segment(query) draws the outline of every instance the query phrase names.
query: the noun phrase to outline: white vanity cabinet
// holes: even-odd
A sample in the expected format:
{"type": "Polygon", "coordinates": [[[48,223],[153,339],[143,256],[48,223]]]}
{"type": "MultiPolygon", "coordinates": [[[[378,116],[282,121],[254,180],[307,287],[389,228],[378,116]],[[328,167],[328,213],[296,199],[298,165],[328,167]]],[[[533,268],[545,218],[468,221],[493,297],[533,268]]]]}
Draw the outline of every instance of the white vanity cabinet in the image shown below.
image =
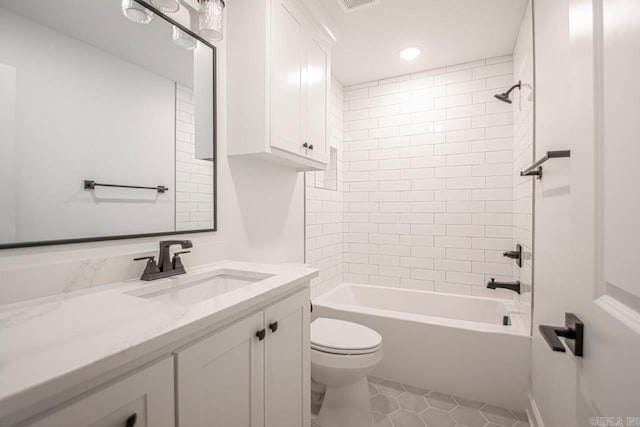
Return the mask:
{"type": "Polygon", "coordinates": [[[215,425],[239,427],[297,427],[309,425],[310,410],[309,291],[304,290],[256,313],[252,314],[176,353],[177,379],[177,403],[178,425],[182,427],[202,427],[215,425]]]}
{"type": "Polygon", "coordinates": [[[185,276],[177,284],[174,279],[150,284],[128,283],[60,299],[53,315],[48,298],[46,310],[34,305],[40,317],[36,327],[32,322],[24,331],[3,329],[5,342],[10,332],[16,338],[46,324],[40,318],[48,315],[47,322],[53,325],[47,332],[47,342],[55,343],[47,356],[37,359],[41,353],[32,352],[34,339],[25,342],[24,349],[5,353],[0,371],[12,362],[14,367],[0,375],[0,427],[206,427],[213,426],[246,427],[300,427],[310,425],[310,281],[318,272],[308,267],[223,261],[185,276]],[[77,327],[78,307],[95,307],[95,326],[77,327]],[[8,385],[34,382],[32,372],[47,374],[33,386],[14,387],[12,393],[7,393],[8,385]],[[195,290],[222,293],[192,301],[195,290]],[[64,358],[61,341],[72,357],[64,358]],[[99,338],[85,335],[96,328],[99,338]],[[171,302],[157,297],[172,294],[171,302]],[[34,359],[38,360],[30,366],[32,373],[24,367],[34,359]],[[13,361],[12,357],[26,357],[27,361],[13,361]],[[113,304],[105,309],[98,309],[100,304],[113,304]],[[115,304],[126,307],[121,312],[115,304]]]}
{"type": "Polygon", "coordinates": [[[328,120],[330,101],[331,59],[330,45],[325,35],[316,28],[312,14],[297,0],[245,0],[227,5],[227,38],[228,155],[250,155],[287,164],[301,170],[317,170],[326,168],[329,161],[328,120]]]}
{"type": "Polygon", "coordinates": [[[97,390],[81,396],[33,420],[19,425],[23,427],[164,427],[175,427],[174,398],[174,381],[173,358],[169,357],[148,367],[106,385],[97,390]]]}
{"type": "Polygon", "coordinates": [[[265,395],[265,427],[297,427],[310,425],[310,326],[310,291],[305,290],[294,297],[284,300],[269,307],[265,311],[266,337],[264,341],[265,349],[264,353],[265,395]]]}

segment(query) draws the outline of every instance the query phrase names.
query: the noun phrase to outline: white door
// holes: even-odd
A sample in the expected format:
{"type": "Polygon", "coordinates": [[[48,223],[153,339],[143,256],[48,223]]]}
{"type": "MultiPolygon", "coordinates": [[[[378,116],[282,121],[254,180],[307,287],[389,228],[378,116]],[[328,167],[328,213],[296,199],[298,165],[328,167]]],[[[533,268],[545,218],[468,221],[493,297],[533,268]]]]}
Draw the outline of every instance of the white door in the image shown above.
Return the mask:
{"type": "Polygon", "coordinates": [[[264,423],[264,340],[260,340],[255,334],[263,329],[263,312],[259,312],[224,329],[177,353],[177,401],[178,423],[179,427],[208,427],[212,426],[231,427],[262,427],[264,423]]]}
{"type": "MultiPolygon", "coordinates": [[[[640,3],[636,0],[600,0],[594,2],[597,9],[602,8],[602,13],[596,16],[595,37],[602,40],[602,52],[596,56],[596,67],[602,72],[595,75],[595,87],[602,91],[597,93],[595,145],[598,155],[595,167],[596,175],[596,239],[598,244],[595,288],[586,294],[585,320],[590,326],[588,356],[585,360],[584,373],[594,403],[604,415],[637,417],[633,423],[640,426],[640,279],[637,274],[637,244],[640,240],[640,224],[638,212],[640,205],[640,87],[637,82],[640,65],[640,3]]],[[[572,19],[579,19],[574,9],[572,19]]]]}
{"type": "Polygon", "coordinates": [[[289,298],[266,309],[265,316],[267,335],[265,342],[265,403],[266,427],[295,427],[308,426],[310,422],[310,374],[309,307],[310,295],[309,291],[305,290],[289,298]]]}
{"type": "Polygon", "coordinates": [[[68,405],[32,422],[25,423],[30,427],[169,427],[175,426],[174,403],[174,383],[173,358],[169,357],[157,363],[150,367],[132,374],[101,389],[78,399],[68,405]]]}
{"type": "Polygon", "coordinates": [[[271,78],[272,82],[271,87],[271,145],[286,151],[301,155],[306,155],[306,151],[303,147],[304,141],[304,120],[306,116],[305,93],[304,88],[306,84],[306,29],[307,25],[302,11],[294,0],[272,0],[271,21],[271,78]]]}
{"type": "Polygon", "coordinates": [[[307,56],[307,118],[306,139],[310,148],[308,155],[316,160],[328,163],[329,152],[328,119],[330,88],[330,47],[322,35],[315,31],[311,31],[308,43],[307,56]]]}
{"type": "Polygon", "coordinates": [[[542,180],[536,183],[534,265],[534,326],[532,364],[532,410],[547,427],[596,426],[639,426],[640,420],[640,281],[636,275],[636,244],[640,239],[640,222],[636,211],[640,208],[640,169],[636,163],[640,157],[640,89],[636,83],[640,61],[640,2],[632,0],[534,0],[536,42],[536,158],[549,149],[571,149],[571,159],[547,162],[542,180]],[[553,353],[538,331],[539,323],[563,326],[565,311],[574,312],[584,323],[584,357],[575,357],[570,351],[553,353]]]}

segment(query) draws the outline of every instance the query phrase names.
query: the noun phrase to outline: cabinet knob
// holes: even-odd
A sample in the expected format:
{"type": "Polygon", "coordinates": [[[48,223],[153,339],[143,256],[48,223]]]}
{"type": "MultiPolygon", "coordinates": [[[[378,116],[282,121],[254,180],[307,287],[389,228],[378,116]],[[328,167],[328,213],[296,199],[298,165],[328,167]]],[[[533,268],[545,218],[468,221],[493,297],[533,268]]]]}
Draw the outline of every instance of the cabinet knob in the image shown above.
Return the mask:
{"type": "Polygon", "coordinates": [[[136,425],[137,419],[137,413],[135,413],[133,414],[127,418],[126,422],[125,427],[133,427],[136,425]]]}
{"type": "Polygon", "coordinates": [[[311,150],[315,149],[314,148],[312,144],[310,145],[309,146],[310,151],[311,150]]]}
{"type": "Polygon", "coordinates": [[[274,333],[278,330],[278,323],[277,321],[270,324],[269,323],[269,328],[273,334],[274,333]]]}
{"type": "Polygon", "coordinates": [[[306,149],[309,148],[309,144],[305,142],[302,146],[302,147],[306,149]]]}
{"type": "Polygon", "coordinates": [[[264,329],[257,331],[256,333],[256,337],[261,341],[265,338],[266,334],[266,330],[264,329]]]}

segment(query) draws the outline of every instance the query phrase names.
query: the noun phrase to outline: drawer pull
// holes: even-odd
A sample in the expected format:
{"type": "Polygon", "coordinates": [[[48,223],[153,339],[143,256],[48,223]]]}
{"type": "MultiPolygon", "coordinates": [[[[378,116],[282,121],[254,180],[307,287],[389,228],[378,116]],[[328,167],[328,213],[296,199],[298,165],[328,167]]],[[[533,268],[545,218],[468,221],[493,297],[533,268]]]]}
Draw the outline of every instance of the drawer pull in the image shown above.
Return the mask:
{"type": "Polygon", "coordinates": [[[257,331],[256,334],[256,335],[260,342],[261,341],[265,338],[266,334],[266,330],[264,329],[257,331]]]}
{"type": "Polygon", "coordinates": [[[134,413],[134,414],[128,417],[126,421],[125,427],[133,427],[136,425],[137,419],[137,413],[134,413]]]}
{"type": "Polygon", "coordinates": [[[278,330],[278,323],[277,321],[270,324],[269,323],[269,328],[273,334],[274,333],[278,330]]]}

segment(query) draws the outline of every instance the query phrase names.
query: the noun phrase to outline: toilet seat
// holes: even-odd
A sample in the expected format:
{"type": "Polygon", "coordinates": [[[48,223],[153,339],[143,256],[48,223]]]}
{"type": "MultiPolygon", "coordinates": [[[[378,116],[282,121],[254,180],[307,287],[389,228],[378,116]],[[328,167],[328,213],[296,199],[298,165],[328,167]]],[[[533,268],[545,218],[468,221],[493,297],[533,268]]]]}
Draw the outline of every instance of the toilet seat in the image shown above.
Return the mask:
{"type": "Polygon", "coordinates": [[[310,338],[312,349],[320,352],[339,355],[362,355],[376,353],[382,346],[382,338],[379,333],[363,325],[351,322],[341,320],[325,318],[319,318],[312,322],[310,338]]]}

